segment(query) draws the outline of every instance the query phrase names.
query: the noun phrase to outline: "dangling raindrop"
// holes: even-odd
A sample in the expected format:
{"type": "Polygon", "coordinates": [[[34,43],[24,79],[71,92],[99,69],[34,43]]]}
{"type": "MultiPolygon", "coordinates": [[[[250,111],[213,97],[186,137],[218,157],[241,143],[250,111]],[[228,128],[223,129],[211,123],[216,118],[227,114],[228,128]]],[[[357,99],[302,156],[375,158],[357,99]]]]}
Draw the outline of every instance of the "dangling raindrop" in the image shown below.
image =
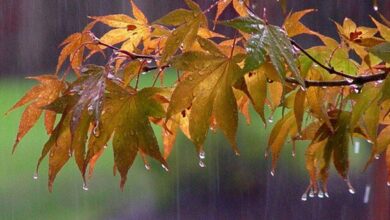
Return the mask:
{"type": "Polygon", "coordinates": [[[99,123],[97,122],[94,127],[92,132],[95,137],[99,137],[100,133],[99,123]]]}
{"type": "Polygon", "coordinates": [[[267,78],[267,82],[269,83],[273,83],[274,81],[271,79],[267,78]]]}
{"type": "Polygon", "coordinates": [[[374,157],[376,160],[380,159],[380,154],[375,154],[374,157]]]}
{"type": "Polygon", "coordinates": [[[149,64],[153,63],[152,62],[152,59],[147,59],[146,63],[147,62],[149,64]]]}
{"type": "Polygon", "coordinates": [[[266,159],[267,159],[269,155],[268,154],[268,150],[265,150],[264,157],[266,159]]]}
{"type": "Polygon", "coordinates": [[[325,197],[329,198],[330,197],[328,193],[329,192],[326,192],[324,193],[325,197]]]}
{"type": "Polygon", "coordinates": [[[106,145],[104,145],[103,148],[106,149],[109,147],[106,145]]]}
{"type": "Polygon", "coordinates": [[[319,188],[318,197],[320,198],[324,198],[324,194],[322,190],[320,189],[319,188]]]}
{"type": "Polygon", "coordinates": [[[379,9],[378,5],[377,0],[373,0],[373,9],[374,11],[378,11],[379,9]]]}
{"type": "Polygon", "coordinates": [[[33,176],[33,179],[36,180],[38,179],[38,173],[36,171],[33,176]]]}
{"type": "Polygon", "coordinates": [[[89,115],[92,115],[93,113],[93,105],[89,105],[87,109],[89,115]]]}
{"type": "Polygon", "coordinates": [[[275,176],[275,170],[273,168],[270,172],[271,176],[275,176]]]}
{"type": "Polygon", "coordinates": [[[388,181],[387,184],[388,187],[390,187],[390,181],[388,181]]]}
{"type": "Polygon", "coordinates": [[[307,201],[307,193],[305,192],[301,197],[301,201],[307,201]]]}
{"type": "Polygon", "coordinates": [[[201,160],[205,159],[205,151],[201,150],[199,153],[199,157],[201,160]]]}
{"type": "Polygon", "coordinates": [[[355,190],[350,182],[348,178],[345,180],[347,185],[349,189],[348,188],[349,193],[354,194],[355,194],[355,190]]]}
{"type": "Polygon", "coordinates": [[[167,172],[170,170],[163,164],[161,165],[163,169],[167,172]]]}
{"type": "Polygon", "coordinates": [[[149,171],[151,168],[149,164],[145,164],[145,169],[149,171]]]}
{"type": "Polygon", "coordinates": [[[84,182],[82,187],[84,191],[88,191],[89,189],[86,183],[84,182]]]}
{"type": "Polygon", "coordinates": [[[200,160],[199,162],[199,166],[203,168],[205,167],[205,164],[203,160],[200,160]]]}
{"type": "Polygon", "coordinates": [[[309,197],[313,198],[315,195],[313,188],[311,188],[309,193],[309,197]]]}

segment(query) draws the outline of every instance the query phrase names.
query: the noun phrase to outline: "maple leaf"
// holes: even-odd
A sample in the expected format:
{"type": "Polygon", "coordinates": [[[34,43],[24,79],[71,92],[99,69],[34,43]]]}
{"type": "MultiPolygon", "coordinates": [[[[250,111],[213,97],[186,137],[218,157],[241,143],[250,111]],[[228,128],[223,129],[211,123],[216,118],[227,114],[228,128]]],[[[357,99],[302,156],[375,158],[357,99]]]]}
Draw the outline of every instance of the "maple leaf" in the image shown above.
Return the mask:
{"type": "Polygon", "coordinates": [[[237,104],[232,87],[235,81],[245,75],[237,63],[241,62],[240,54],[230,58],[226,56],[220,51],[216,45],[210,44],[209,53],[197,51],[187,52],[173,58],[172,63],[174,68],[187,72],[182,81],[180,81],[173,92],[170,104],[167,111],[167,118],[184,110],[190,107],[189,124],[189,131],[191,139],[195,145],[200,154],[203,150],[203,145],[210,126],[210,121],[211,117],[215,118],[217,127],[220,128],[228,139],[235,152],[238,153],[238,149],[235,137],[237,129],[237,104]]]}
{"type": "Polygon", "coordinates": [[[162,54],[161,61],[162,64],[166,63],[170,57],[174,55],[181,45],[184,51],[185,51],[191,48],[192,44],[196,41],[198,33],[200,27],[207,28],[208,26],[207,18],[203,13],[198,4],[197,4],[191,0],[185,0],[186,4],[188,5],[191,10],[183,9],[178,9],[171,12],[156,21],[158,23],[166,25],[174,26],[177,28],[173,29],[167,38],[164,50],[162,54]]]}
{"type": "MultiPolygon", "coordinates": [[[[64,82],[59,80],[56,76],[52,75],[41,75],[39,76],[28,77],[28,79],[32,79],[37,80],[40,84],[30,89],[12,108],[8,110],[6,114],[13,110],[26,104],[29,104],[24,111],[21,118],[17,135],[15,143],[13,147],[13,153],[21,140],[36,123],[40,117],[43,111],[43,107],[49,104],[57,98],[61,93],[65,87],[64,82]]],[[[45,127],[48,134],[51,134],[55,120],[56,115],[51,111],[45,109],[45,127]]]]}
{"type": "Polygon", "coordinates": [[[249,3],[249,0],[219,0],[217,4],[217,10],[214,21],[214,24],[216,24],[218,19],[226,8],[232,3],[235,10],[240,16],[246,16],[248,15],[247,8],[246,8],[249,3]]]}
{"type": "Polygon", "coordinates": [[[80,73],[79,67],[83,64],[85,48],[86,48],[92,51],[96,52],[101,50],[95,41],[94,37],[90,33],[91,29],[92,29],[96,22],[91,22],[85,27],[83,31],[79,33],[75,33],[66,38],[60,45],[60,47],[63,46],[63,48],[60,53],[58,57],[58,61],[56,69],[56,73],[59,72],[63,64],[69,56],[69,61],[72,68],[76,73],[80,73]]]}
{"type": "Polygon", "coordinates": [[[161,88],[152,87],[143,89],[138,92],[130,91],[126,90],[112,84],[115,90],[106,96],[101,119],[99,135],[90,136],[87,155],[85,163],[90,162],[90,159],[99,152],[107,143],[113,133],[113,142],[114,158],[115,164],[121,176],[121,181],[120,185],[122,189],[126,181],[127,173],[133,162],[138,152],[141,151],[145,154],[150,156],[161,162],[165,167],[169,167],[160,152],[157,141],[148,117],[154,117],[161,118],[165,116],[165,111],[159,102],[155,99],[155,95],[162,94],[167,94],[168,90],[161,88]]]}
{"type": "MultiPolygon", "coordinates": [[[[91,16],[90,18],[114,28],[103,35],[100,39],[104,44],[113,45],[124,42],[123,43],[120,48],[122,50],[131,52],[135,50],[142,40],[146,40],[150,38],[151,34],[151,27],[148,23],[147,19],[141,10],[136,6],[132,0],[129,1],[132,7],[132,11],[134,18],[128,16],[124,14],[116,14],[104,16],[91,16]]],[[[106,48],[105,46],[101,46],[102,49],[106,48]]]]}
{"type": "Polygon", "coordinates": [[[223,24],[237,29],[247,33],[251,34],[251,38],[249,39],[246,47],[247,51],[247,57],[245,61],[244,71],[247,72],[259,68],[266,60],[266,55],[268,55],[272,63],[279,74],[280,79],[284,82],[286,75],[285,62],[294,76],[302,87],[306,87],[299,71],[296,58],[293,52],[293,46],[291,45],[290,40],[287,36],[284,30],[279,27],[271,25],[259,18],[252,15],[248,17],[239,17],[228,21],[224,21],[223,24]]]}

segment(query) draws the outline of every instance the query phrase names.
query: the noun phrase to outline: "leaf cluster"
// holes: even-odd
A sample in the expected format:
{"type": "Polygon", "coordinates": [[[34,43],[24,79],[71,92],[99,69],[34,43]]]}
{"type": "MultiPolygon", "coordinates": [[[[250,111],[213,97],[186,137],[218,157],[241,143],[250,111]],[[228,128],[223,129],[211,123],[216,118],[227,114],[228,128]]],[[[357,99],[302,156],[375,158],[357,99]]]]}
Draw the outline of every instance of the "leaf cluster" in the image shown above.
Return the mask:
{"type": "Polygon", "coordinates": [[[322,195],[327,195],[326,185],[331,162],[352,191],[348,178],[349,159],[348,150],[354,138],[364,139],[372,143],[372,152],[369,161],[381,154],[386,154],[390,180],[390,80],[388,76],[390,57],[390,22],[382,17],[382,22],[371,18],[375,27],[360,27],[347,17],[342,24],[335,23],[339,36],[338,40],[323,35],[310,29],[301,22],[302,17],[315,11],[311,9],[288,14],[282,26],[271,25],[265,18],[259,18],[248,7],[250,1],[220,0],[204,11],[193,0],[185,0],[188,9],[177,9],[153,22],[148,21],[141,10],[130,0],[133,16],[118,14],[90,17],[92,21],[81,32],[70,35],[63,43],[55,74],[30,77],[40,83],[29,91],[10,110],[27,105],[22,116],[14,148],[44,112],[46,130],[50,136],[43,149],[37,165],[49,154],[49,189],[51,190],[56,175],[70,158],[74,157],[84,181],[91,175],[95,164],[111,140],[114,154],[114,170],[120,172],[122,189],[125,184],[127,173],[138,153],[149,169],[148,156],[156,159],[168,171],[167,159],[173,147],[177,134],[181,131],[193,142],[203,167],[205,140],[209,131],[219,129],[226,136],[235,154],[239,154],[236,136],[240,111],[250,123],[249,107],[253,107],[265,125],[269,124],[267,117],[271,117],[278,108],[282,109],[283,115],[275,124],[270,135],[266,155],[270,152],[272,156],[272,174],[275,173],[277,161],[288,138],[295,145],[295,141],[308,141],[305,157],[310,180],[309,188],[322,195]],[[214,32],[206,15],[216,6],[216,14],[213,20],[214,25],[223,25],[233,28],[237,34],[230,37],[214,32]],[[304,49],[292,39],[300,35],[309,35],[320,40],[322,44],[304,49]],[[169,67],[175,69],[178,73],[175,85],[165,85],[162,78],[169,67]],[[219,16],[230,6],[236,10],[238,17],[225,21],[219,21],[219,16]],[[154,74],[155,82],[151,85],[140,89],[139,82],[144,74],[154,74]],[[164,149],[161,153],[152,124],[161,125],[164,149]],[[89,58],[100,54],[106,57],[107,63],[102,66],[89,64],[89,58]],[[98,39],[93,33],[93,28],[99,24],[112,28],[98,39]],[[76,80],[67,80],[71,68],[75,72],[76,80]],[[67,60],[69,66],[60,78],[61,71],[67,60]],[[266,116],[266,109],[270,109],[271,115],[266,116]],[[56,124],[56,114],[61,117],[56,124]]]}

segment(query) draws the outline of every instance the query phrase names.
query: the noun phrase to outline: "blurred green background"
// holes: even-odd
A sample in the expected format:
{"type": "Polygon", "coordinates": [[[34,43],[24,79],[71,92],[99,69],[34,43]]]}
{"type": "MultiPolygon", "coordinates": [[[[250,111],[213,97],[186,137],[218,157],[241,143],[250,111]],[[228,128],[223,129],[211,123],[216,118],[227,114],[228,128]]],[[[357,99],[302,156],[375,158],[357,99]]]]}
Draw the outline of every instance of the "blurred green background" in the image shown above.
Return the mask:
{"type": "MultiPolygon", "coordinates": [[[[357,192],[354,196],[350,195],[344,182],[332,171],[329,187],[331,198],[326,200],[312,199],[305,203],[300,201],[300,197],[309,182],[304,166],[304,149],[307,144],[298,144],[296,159],[291,156],[291,143],[286,143],[275,177],[269,175],[270,163],[263,156],[272,123],[265,130],[259,117],[252,111],[252,124],[247,125],[241,114],[237,137],[242,156],[236,157],[225,139],[218,131],[216,134],[210,133],[205,145],[206,157],[206,167],[201,169],[193,144],[181,134],[169,159],[170,171],[166,173],[157,162],[150,160],[153,169],[147,172],[142,161],[138,156],[129,173],[128,180],[123,193],[119,188],[119,176],[113,176],[113,156],[111,146],[107,148],[102,157],[97,163],[93,177],[89,182],[89,191],[83,191],[81,177],[72,157],[56,178],[52,194],[47,191],[47,159],[43,161],[37,181],[33,179],[34,170],[41,150],[48,137],[45,132],[42,119],[26,136],[21,142],[14,155],[10,155],[23,107],[1,117],[0,124],[1,139],[0,156],[0,219],[157,219],[164,219],[233,218],[251,219],[261,216],[282,218],[287,217],[293,213],[303,213],[310,210],[313,205],[329,206],[340,205],[351,212],[339,210],[352,216],[365,210],[354,211],[356,207],[364,208],[363,201],[368,174],[361,175],[360,171],[368,155],[369,148],[362,142],[359,154],[354,154],[351,146],[352,176],[357,192]]],[[[0,112],[6,112],[36,81],[15,78],[8,78],[0,80],[0,94],[2,94],[0,112]]],[[[152,82],[152,74],[142,76],[142,86],[150,86],[152,82]]],[[[175,73],[168,71],[165,81],[167,85],[173,83],[175,73]]],[[[329,213],[324,209],[325,217],[337,216],[338,213],[329,213]]],[[[161,144],[160,129],[155,126],[156,133],[161,144]]],[[[281,115],[274,115],[275,122],[281,115]]]]}

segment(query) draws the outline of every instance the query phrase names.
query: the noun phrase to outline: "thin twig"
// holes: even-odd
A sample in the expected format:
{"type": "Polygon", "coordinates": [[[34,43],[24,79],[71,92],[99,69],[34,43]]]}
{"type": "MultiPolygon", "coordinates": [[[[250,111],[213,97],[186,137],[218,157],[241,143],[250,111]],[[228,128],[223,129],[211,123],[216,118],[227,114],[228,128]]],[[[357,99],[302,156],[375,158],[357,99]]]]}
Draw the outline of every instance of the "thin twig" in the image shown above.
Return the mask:
{"type": "MultiPolygon", "coordinates": [[[[345,77],[353,80],[357,78],[356,76],[352,76],[335,70],[333,67],[328,67],[323,64],[316,59],[311,55],[297,43],[293,40],[290,40],[291,44],[296,47],[311,60],[319,66],[324,69],[330,74],[333,74],[345,77]]],[[[354,84],[353,82],[352,84],[354,84]]]]}

